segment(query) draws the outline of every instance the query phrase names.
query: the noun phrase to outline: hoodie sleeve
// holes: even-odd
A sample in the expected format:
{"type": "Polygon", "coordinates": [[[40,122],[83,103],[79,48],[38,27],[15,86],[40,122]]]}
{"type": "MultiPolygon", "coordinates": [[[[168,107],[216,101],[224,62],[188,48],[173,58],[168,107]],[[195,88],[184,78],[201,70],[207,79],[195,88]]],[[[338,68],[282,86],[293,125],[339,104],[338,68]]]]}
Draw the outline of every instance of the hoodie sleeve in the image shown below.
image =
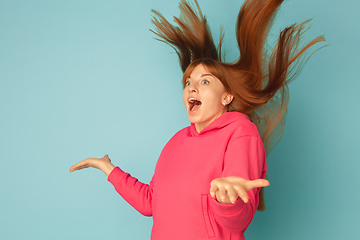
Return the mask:
{"type": "Polygon", "coordinates": [[[112,183],[118,193],[132,206],[138,211],[142,214],[146,216],[152,216],[152,192],[153,194],[152,186],[152,182],[151,180],[150,185],[142,183],[137,179],[133,177],[129,174],[124,172],[118,167],[115,167],[108,177],[108,182],[112,183]]]}
{"type": "MultiPolygon", "coordinates": [[[[256,136],[243,136],[231,140],[225,154],[224,167],[222,177],[237,176],[247,179],[253,180],[265,177],[266,171],[266,166],[265,153],[262,141],[256,136]]],[[[212,199],[211,204],[215,219],[218,223],[229,231],[233,233],[244,231],[250,223],[256,211],[259,201],[258,194],[261,188],[258,188],[247,191],[249,198],[249,203],[244,203],[239,197],[236,202],[232,204],[222,204],[217,202],[216,197],[212,199]]]]}

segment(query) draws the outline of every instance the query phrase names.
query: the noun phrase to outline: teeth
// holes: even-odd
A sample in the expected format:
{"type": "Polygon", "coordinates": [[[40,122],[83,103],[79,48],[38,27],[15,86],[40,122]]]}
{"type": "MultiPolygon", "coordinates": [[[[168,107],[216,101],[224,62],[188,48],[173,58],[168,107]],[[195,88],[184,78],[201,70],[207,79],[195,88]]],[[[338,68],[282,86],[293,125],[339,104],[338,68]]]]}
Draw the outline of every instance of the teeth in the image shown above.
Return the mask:
{"type": "Polygon", "coordinates": [[[187,100],[191,103],[193,103],[195,101],[199,101],[195,98],[189,98],[189,100],[187,100]]]}

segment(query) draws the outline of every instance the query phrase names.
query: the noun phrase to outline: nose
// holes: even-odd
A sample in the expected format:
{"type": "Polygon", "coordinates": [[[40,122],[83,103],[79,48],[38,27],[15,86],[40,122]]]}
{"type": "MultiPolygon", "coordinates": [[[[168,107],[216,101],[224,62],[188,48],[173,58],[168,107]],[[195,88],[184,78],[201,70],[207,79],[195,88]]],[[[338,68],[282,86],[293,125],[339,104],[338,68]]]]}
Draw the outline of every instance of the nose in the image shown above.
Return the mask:
{"type": "Polygon", "coordinates": [[[188,89],[188,91],[193,93],[198,91],[196,87],[194,85],[190,85],[188,89]]]}

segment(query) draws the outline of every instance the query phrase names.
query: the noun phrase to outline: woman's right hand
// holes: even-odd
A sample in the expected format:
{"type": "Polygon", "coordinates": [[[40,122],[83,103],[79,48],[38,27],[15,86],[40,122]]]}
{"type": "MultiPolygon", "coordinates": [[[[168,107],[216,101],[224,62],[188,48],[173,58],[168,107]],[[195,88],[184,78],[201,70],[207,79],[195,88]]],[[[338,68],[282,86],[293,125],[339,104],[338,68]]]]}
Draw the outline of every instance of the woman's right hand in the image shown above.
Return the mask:
{"type": "Polygon", "coordinates": [[[111,162],[110,157],[109,159],[108,155],[103,156],[105,157],[99,158],[88,158],[74,165],[70,168],[70,172],[72,172],[78,170],[79,170],[90,167],[96,168],[101,170],[108,176],[115,167],[111,162]]]}

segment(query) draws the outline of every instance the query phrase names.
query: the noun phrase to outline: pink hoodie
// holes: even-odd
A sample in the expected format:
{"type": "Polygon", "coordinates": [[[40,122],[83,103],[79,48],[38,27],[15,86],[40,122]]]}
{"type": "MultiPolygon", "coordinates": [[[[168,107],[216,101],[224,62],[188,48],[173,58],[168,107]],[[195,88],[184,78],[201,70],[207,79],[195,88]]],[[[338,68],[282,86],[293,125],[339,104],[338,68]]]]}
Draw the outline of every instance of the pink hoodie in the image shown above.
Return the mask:
{"type": "Polygon", "coordinates": [[[249,119],[247,115],[237,112],[226,112],[210,124],[199,133],[196,130],[194,124],[181,130],[173,136],[163,149],[156,166],[154,175],[149,185],[142,183],[117,167],[110,173],[108,179],[114,186],[117,192],[129,203],[142,214],[146,216],[153,216],[153,226],[151,240],[193,240],[208,239],[237,240],[244,239],[244,232],[252,220],[258,205],[258,196],[259,188],[248,191],[249,202],[245,203],[239,198],[234,204],[219,204],[209,193],[211,181],[218,177],[237,176],[252,180],[265,177],[266,171],[266,164],[264,147],[256,126],[249,119]]]}

